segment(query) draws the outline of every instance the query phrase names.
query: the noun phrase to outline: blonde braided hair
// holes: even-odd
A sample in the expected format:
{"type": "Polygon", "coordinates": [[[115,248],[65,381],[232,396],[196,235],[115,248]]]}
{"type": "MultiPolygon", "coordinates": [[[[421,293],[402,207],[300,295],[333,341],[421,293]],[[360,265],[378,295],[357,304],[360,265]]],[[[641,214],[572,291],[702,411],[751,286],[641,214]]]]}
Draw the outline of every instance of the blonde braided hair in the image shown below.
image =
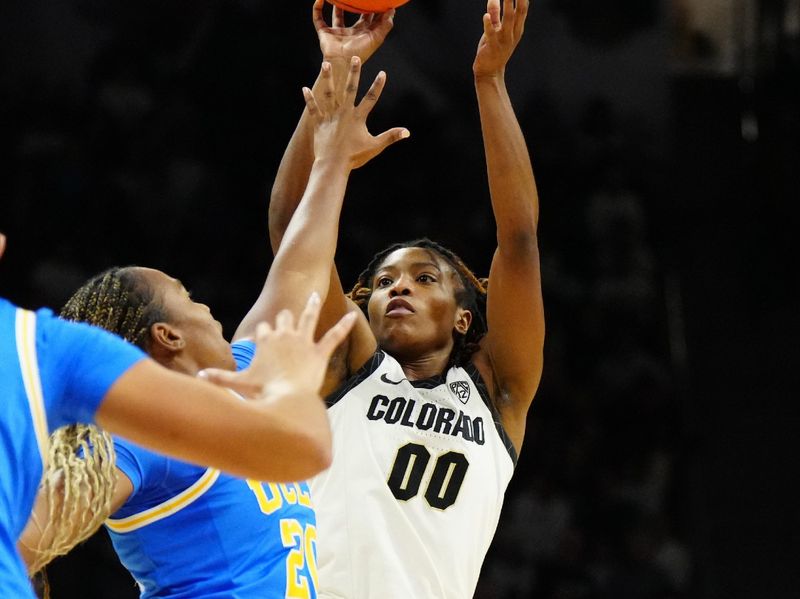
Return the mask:
{"type": "MultiPolygon", "coordinates": [[[[59,428],[51,435],[48,460],[40,489],[48,498],[47,522],[41,523],[34,513],[32,521],[41,533],[39,547],[26,547],[37,557],[29,566],[29,573],[34,574],[55,558],[68,552],[73,546],[87,538],[98,529],[111,513],[111,506],[117,481],[115,454],[112,437],[93,425],[78,424],[59,428]]],[[[155,297],[155,292],[139,274],[135,267],[114,267],[95,276],[74,293],[61,311],[61,317],[69,320],[88,323],[118,334],[147,352],[149,342],[149,330],[153,323],[166,321],[166,313],[155,297]]]]}
{"type": "Polygon", "coordinates": [[[47,513],[45,522],[41,523],[34,512],[32,522],[40,531],[40,541],[37,547],[27,547],[35,556],[34,561],[28,565],[30,573],[35,573],[55,558],[68,552],[72,547],[86,539],[97,530],[110,513],[117,477],[113,440],[107,433],[93,426],[83,425],[69,425],[58,429],[51,435],[47,468],[39,489],[47,498],[47,513]]]}

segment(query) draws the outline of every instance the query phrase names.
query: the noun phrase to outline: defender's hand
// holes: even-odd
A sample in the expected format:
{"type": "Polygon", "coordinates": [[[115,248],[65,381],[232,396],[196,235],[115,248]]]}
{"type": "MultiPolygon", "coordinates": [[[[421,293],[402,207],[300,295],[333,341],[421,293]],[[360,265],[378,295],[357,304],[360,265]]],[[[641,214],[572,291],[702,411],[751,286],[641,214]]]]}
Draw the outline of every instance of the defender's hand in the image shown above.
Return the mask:
{"type": "Polygon", "coordinates": [[[278,313],[274,328],[264,321],[257,326],[255,339],[256,352],[251,365],[245,370],[237,372],[215,369],[208,369],[201,372],[201,376],[211,382],[230,388],[251,399],[268,399],[272,396],[285,393],[319,393],[330,358],[334,350],[348,335],[356,319],[356,313],[348,313],[318,341],[314,343],[314,333],[320,313],[321,302],[318,294],[313,293],[295,325],[293,313],[286,309],[278,313]]]}
{"type": "Polygon", "coordinates": [[[338,100],[330,64],[324,61],[319,78],[319,91],[316,93],[307,88],[303,88],[307,110],[314,124],[314,144],[315,160],[345,160],[348,169],[354,169],[360,167],[379,154],[388,146],[411,135],[407,129],[399,127],[390,129],[376,136],[370,135],[365,121],[381,95],[386,79],[385,73],[381,71],[359,104],[354,104],[360,77],[361,63],[358,57],[352,57],[341,104],[338,100]]]}

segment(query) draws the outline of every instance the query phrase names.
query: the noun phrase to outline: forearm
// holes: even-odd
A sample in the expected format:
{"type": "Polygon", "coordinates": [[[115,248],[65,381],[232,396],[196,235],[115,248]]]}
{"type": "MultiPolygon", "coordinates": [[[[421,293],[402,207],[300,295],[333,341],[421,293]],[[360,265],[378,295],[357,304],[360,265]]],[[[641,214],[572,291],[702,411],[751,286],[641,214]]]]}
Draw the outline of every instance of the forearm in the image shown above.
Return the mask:
{"type": "MultiPolygon", "coordinates": [[[[349,169],[344,160],[334,157],[314,161],[305,193],[286,230],[282,243],[287,245],[287,251],[279,251],[272,266],[272,271],[286,271],[303,273],[325,282],[329,280],[337,243],[339,220],[349,173],[349,169]]],[[[299,297],[304,298],[308,295],[304,290],[297,290],[299,297]]],[[[319,291],[324,299],[325,295],[320,289],[309,289],[319,291]]]]}
{"type": "Polygon", "coordinates": [[[319,394],[286,389],[286,391],[273,393],[269,408],[276,427],[287,434],[291,440],[272,449],[270,455],[275,461],[271,480],[302,480],[315,475],[329,467],[332,460],[332,437],[326,405],[319,394]]]}
{"type": "Polygon", "coordinates": [[[535,239],[539,211],[537,191],[530,158],[526,143],[508,94],[503,75],[499,74],[491,77],[479,77],[475,80],[486,159],[488,179],[492,205],[497,225],[498,242],[502,249],[503,243],[523,239],[535,239]]]}
{"type": "Polygon", "coordinates": [[[273,253],[277,254],[278,248],[291,218],[304,194],[314,161],[313,138],[313,131],[307,111],[304,107],[302,115],[282,157],[272,188],[268,213],[268,220],[270,240],[273,253]]]}
{"type": "Polygon", "coordinates": [[[298,386],[278,389],[274,385],[265,389],[260,400],[242,401],[233,397],[229,391],[166,369],[149,360],[143,360],[132,367],[116,381],[106,395],[96,415],[96,420],[102,428],[154,451],[193,463],[215,467],[240,477],[281,482],[306,479],[328,466],[330,459],[330,434],[326,409],[318,393],[298,386]]]}
{"type": "MultiPolygon", "coordinates": [[[[270,240],[273,253],[277,252],[290,221],[304,194],[314,162],[313,130],[307,109],[305,108],[283,155],[272,186],[268,216],[270,240]]],[[[324,57],[331,65],[336,90],[343,90],[348,70],[349,61],[343,57],[324,57]]],[[[319,94],[319,77],[312,88],[313,94],[319,94]]]]}

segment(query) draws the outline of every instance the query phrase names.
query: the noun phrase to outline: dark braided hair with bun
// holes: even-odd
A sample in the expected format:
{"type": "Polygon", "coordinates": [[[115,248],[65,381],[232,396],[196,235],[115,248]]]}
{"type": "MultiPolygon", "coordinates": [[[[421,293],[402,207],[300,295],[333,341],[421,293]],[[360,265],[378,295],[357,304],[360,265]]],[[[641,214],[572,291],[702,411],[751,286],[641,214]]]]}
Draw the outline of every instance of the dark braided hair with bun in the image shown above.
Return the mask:
{"type": "Polygon", "coordinates": [[[358,277],[348,296],[367,314],[367,305],[372,294],[372,281],[377,271],[388,255],[399,249],[417,247],[434,252],[448,263],[457,274],[461,283],[461,288],[456,293],[456,300],[459,306],[470,311],[474,317],[466,335],[453,330],[454,346],[451,352],[447,367],[464,365],[479,348],[479,342],[487,332],[486,317],[486,303],[488,279],[479,279],[453,251],[427,238],[420,238],[415,240],[393,244],[376,254],[358,277]]]}

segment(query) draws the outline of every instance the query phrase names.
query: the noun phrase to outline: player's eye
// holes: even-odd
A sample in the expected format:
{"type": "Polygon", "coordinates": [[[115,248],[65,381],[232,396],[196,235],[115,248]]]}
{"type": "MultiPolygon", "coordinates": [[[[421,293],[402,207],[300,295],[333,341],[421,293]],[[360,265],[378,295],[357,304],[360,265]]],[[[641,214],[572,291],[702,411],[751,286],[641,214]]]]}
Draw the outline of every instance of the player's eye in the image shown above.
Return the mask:
{"type": "Polygon", "coordinates": [[[392,280],[388,277],[379,277],[376,281],[376,285],[378,288],[382,288],[392,284],[392,280]]]}

